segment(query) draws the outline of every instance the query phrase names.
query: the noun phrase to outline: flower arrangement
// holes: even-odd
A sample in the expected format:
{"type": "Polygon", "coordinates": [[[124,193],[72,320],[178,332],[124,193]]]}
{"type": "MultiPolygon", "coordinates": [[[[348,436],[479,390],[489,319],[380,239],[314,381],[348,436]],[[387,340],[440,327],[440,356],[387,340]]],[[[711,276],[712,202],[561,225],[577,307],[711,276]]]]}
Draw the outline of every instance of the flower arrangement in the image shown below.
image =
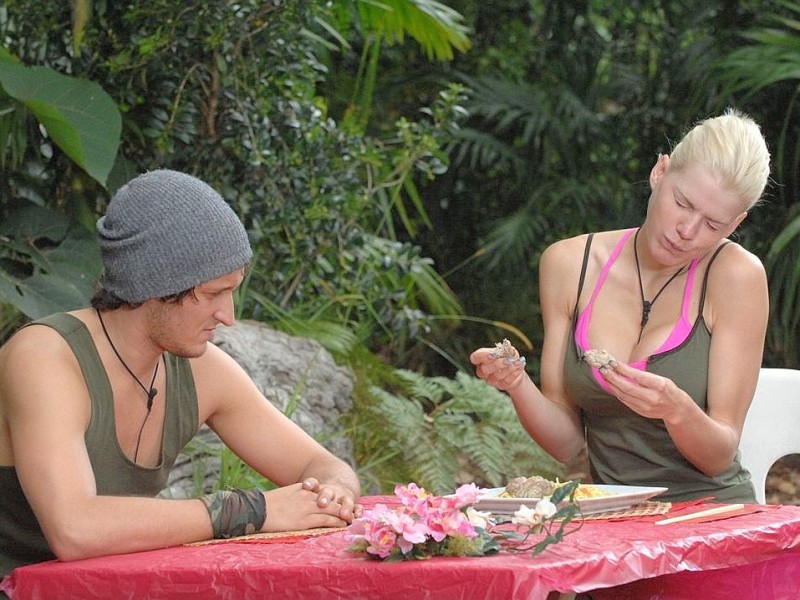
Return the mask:
{"type": "Polygon", "coordinates": [[[578,482],[570,482],[557,488],[550,499],[542,499],[532,508],[521,506],[510,521],[516,528],[495,530],[496,522],[489,513],[477,510],[473,507],[483,491],[474,484],[461,485],[452,496],[434,496],[413,483],[395,486],[395,493],[401,503],[400,507],[392,508],[379,504],[354,521],[346,533],[351,552],[364,553],[370,558],[392,561],[430,558],[436,556],[483,556],[500,552],[500,540],[510,540],[509,550],[514,552],[531,551],[534,556],[543,551],[548,545],[560,542],[567,532],[565,527],[580,511],[573,498],[578,482]],[[544,533],[542,539],[533,544],[529,541],[531,536],[544,533]]]}
{"type": "Polygon", "coordinates": [[[479,499],[480,489],[473,484],[461,485],[452,496],[434,496],[413,483],[395,486],[395,493],[402,505],[395,509],[379,504],[354,521],[348,530],[347,537],[352,543],[351,552],[366,552],[367,556],[390,561],[429,558],[435,556],[481,556],[498,552],[499,544],[488,532],[491,523],[489,513],[478,511],[472,506],[479,499]]]}

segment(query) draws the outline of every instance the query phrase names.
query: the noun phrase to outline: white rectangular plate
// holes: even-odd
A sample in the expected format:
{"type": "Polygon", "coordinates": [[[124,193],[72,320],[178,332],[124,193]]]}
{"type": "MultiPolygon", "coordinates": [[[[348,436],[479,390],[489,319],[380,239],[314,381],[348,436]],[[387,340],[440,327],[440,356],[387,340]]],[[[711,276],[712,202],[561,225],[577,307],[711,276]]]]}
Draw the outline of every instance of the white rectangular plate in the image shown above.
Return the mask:
{"type": "MultiPolygon", "coordinates": [[[[609,485],[592,485],[610,495],[577,500],[584,515],[610,511],[622,510],[666,492],[669,488],[663,487],[648,487],[609,485]]],[[[486,490],[474,507],[478,510],[487,511],[498,514],[513,514],[522,504],[532,509],[540,498],[501,498],[497,496],[506,488],[491,488],[486,490]]]]}

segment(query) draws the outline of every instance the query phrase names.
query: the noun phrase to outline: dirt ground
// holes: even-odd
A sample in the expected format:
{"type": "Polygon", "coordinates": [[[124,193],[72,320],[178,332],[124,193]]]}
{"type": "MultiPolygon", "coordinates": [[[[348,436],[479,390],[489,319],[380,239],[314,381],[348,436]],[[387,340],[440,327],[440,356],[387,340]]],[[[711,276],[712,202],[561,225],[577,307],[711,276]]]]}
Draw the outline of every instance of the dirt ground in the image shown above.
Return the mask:
{"type": "Polygon", "coordinates": [[[766,497],[767,503],[772,504],[800,505],[800,454],[794,454],[783,458],[774,464],[767,477],[766,488],[766,497]]]}

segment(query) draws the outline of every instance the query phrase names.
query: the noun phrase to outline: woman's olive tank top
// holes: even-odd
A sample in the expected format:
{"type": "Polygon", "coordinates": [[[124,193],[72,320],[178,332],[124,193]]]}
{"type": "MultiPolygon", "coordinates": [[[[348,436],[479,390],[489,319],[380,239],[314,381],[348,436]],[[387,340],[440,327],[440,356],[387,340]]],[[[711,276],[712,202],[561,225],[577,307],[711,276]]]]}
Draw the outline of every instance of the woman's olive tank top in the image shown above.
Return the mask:
{"type": "MultiPolygon", "coordinates": [[[[705,475],[684,458],[675,446],[662,420],[642,417],[628,408],[601,387],[594,377],[591,367],[583,360],[575,339],[575,324],[579,313],[576,306],[572,331],[565,358],[564,377],[567,394],[579,409],[586,436],[590,470],[594,482],[601,484],[666,487],[670,490],[658,498],[667,501],[686,500],[713,495],[720,502],[755,502],[755,496],[749,473],[741,466],[738,452],[731,466],[716,478],[705,475]]],[[[711,336],[702,316],[702,300],[700,311],[688,336],[682,343],[666,352],[648,357],[645,366],[647,371],[669,378],[679,387],[688,393],[703,411],[707,411],[707,377],[711,336]]],[[[587,241],[578,294],[580,298],[591,241],[591,235],[587,241]]],[[[704,298],[712,258],[705,270],[702,292],[704,298]]]]}

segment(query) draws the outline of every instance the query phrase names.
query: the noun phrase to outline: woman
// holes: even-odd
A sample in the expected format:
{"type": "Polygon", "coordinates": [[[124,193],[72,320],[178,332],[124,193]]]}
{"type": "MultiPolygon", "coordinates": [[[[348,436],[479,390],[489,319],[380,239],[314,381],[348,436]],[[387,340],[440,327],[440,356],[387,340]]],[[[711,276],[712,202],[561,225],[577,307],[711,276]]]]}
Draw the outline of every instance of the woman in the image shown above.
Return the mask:
{"type": "Polygon", "coordinates": [[[753,396],[761,363],[769,309],[766,273],[758,258],[728,239],[761,197],[769,177],[769,153],[759,127],[747,116],[729,109],[724,115],[701,122],[667,155],[659,155],[649,177],[651,191],[645,222],[638,228],[583,235],[553,243],[543,254],[540,263],[540,294],[545,333],[541,362],[541,390],[525,374],[523,358],[498,358],[494,348],[481,348],[470,356],[479,377],[509,394],[522,423],[533,439],[558,460],[569,464],[586,448],[594,483],[669,487],[664,500],[686,500],[710,495],[723,502],[755,502],[749,475],[739,464],[737,449],[746,414],[753,396]],[[592,366],[584,355],[588,350],[602,350],[612,357],[592,366]]]}

